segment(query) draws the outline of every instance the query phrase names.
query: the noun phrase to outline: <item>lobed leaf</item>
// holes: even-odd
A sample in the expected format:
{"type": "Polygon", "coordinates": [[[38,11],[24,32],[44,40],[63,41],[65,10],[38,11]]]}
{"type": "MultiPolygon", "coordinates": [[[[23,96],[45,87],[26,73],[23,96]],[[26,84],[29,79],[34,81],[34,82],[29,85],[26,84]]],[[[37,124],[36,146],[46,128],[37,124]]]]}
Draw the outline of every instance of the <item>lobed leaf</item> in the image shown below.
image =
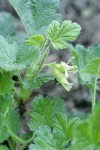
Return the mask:
{"type": "Polygon", "coordinates": [[[16,43],[10,44],[7,43],[5,39],[1,36],[0,37],[0,67],[4,69],[10,71],[8,70],[12,70],[16,68],[17,68],[16,63],[16,57],[18,49],[16,43]]]}
{"type": "Polygon", "coordinates": [[[33,61],[35,62],[39,56],[40,51],[38,50],[40,49],[34,49],[33,47],[25,46],[27,45],[21,46],[19,49],[16,43],[14,42],[13,44],[9,44],[1,35],[0,37],[0,66],[3,70],[4,69],[8,71],[11,71],[25,69],[29,64],[33,63],[33,61]]]}
{"type": "Polygon", "coordinates": [[[79,82],[82,84],[92,84],[94,80],[96,73],[97,75],[97,69],[99,72],[100,52],[100,44],[95,44],[90,47],[88,48],[83,47],[85,46],[79,45],[74,46],[76,47],[69,46],[70,51],[71,49],[72,56],[76,57],[75,58],[73,61],[74,64],[77,65],[79,72],[78,70],[78,74],[79,82]],[[84,70],[82,73],[81,70],[84,70]]]}
{"type": "Polygon", "coordinates": [[[41,96],[37,97],[36,97],[34,101],[34,109],[31,115],[31,121],[30,119],[29,125],[30,129],[34,131],[35,130],[42,126],[42,127],[46,125],[48,126],[52,126],[53,124],[53,119],[56,113],[60,112],[59,111],[63,113],[64,111],[64,107],[63,102],[59,97],[55,98],[51,101],[50,100],[48,97],[44,98],[41,96]]]}
{"type": "Polygon", "coordinates": [[[89,120],[81,121],[81,122],[76,129],[74,134],[74,138],[73,145],[71,150],[92,150],[96,149],[99,150],[100,146],[100,119],[98,119],[100,112],[100,103],[98,103],[94,110],[93,114],[87,119],[89,120]]]}
{"type": "Polygon", "coordinates": [[[94,59],[83,68],[83,70],[81,70],[82,72],[90,74],[99,75],[100,73],[100,58],[96,58],[94,59]]]}
{"type": "Polygon", "coordinates": [[[35,134],[36,136],[34,140],[34,144],[32,144],[29,146],[29,150],[42,150],[46,149],[51,150],[57,150],[61,149],[65,146],[66,146],[67,141],[66,140],[60,132],[56,131],[52,132],[51,129],[45,126],[44,128],[39,128],[39,129],[35,131],[35,134]]]}
{"type": "Polygon", "coordinates": [[[52,22],[49,27],[47,31],[47,35],[51,42],[54,48],[57,49],[57,50],[66,48],[68,45],[67,41],[68,42],[70,42],[76,40],[76,38],[77,38],[79,34],[81,29],[80,25],[76,23],[71,23],[73,22],[69,20],[65,20],[60,26],[59,22],[57,22],[56,20],[52,22]]]}
{"type": "Polygon", "coordinates": [[[45,34],[45,31],[50,23],[52,22],[50,21],[57,19],[59,20],[61,17],[58,13],[56,13],[57,8],[58,10],[59,0],[27,0],[29,1],[23,0],[9,0],[12,5],[18,14],[22,21],[28,34],[30,35],[37,34],[45,34]]]}
{"type": "Polygon", "coordinates": [[[40,35],[34,35],[30,37],[29,37],[27,41],[26,39],[26,43],[33,46],[42,47],[45,42],[45,40],[44,36],[40,35]]]}
{"type": "Polygon", "coordinates": [[[53,126],[61,131],[62,131],[62,132],[66,138],[68,140],[72,140],[73,136],[74,128],[76,125],[77,123],[78,125],[78,118],[69,119],[71,120],[69,121],[68,121],[66,116],[63,114],[57,114],[54,119],[54,123],[53,126]]]}
{"type": "Polygon", "coordinates": [[[31,78],[27,79],[23,84],[24,88],[27,89],[33,89],[31,90],[36,89],[37,89],[41,87],[42,85],[50,80],[54,80],[54,76],[49,74],[43,73],[39,73],[41,74],[38,74],[36,78],[33,80],[31,75],[31,78]]]}
{"type": "Polygon", "coordinates": [[[41,55],[40,49],[39,48],[35,48],[31,46],[29,46],[24,43],[25,44],[21,46],[18,51],[16,59],[17,64],[23,66],[23,68],[30,67],[30,65],[34,63],[34,65],[36,61],[37,63],[37,59],[39,59],[41,55]]]}

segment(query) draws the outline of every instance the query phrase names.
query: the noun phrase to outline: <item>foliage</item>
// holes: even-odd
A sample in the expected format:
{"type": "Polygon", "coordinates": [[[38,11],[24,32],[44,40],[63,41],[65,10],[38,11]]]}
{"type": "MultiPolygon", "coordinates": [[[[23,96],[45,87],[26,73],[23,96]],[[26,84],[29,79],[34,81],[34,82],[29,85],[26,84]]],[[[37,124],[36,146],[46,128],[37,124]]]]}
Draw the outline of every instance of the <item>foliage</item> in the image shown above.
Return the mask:
{"type": "Polygon", "coordinates": [[[16,31],[16,27],[15,20],[11,15],[5,12],[1,12],[0,15],[0,35],[5,36],[3,37],[11,36],[15,35],[16,31]]]}
{"type": "Polygon", "coordinates": [[[98,80],[100,73],[100,51],[99,53],[100,49],[100,44],[95,44],[88,48],[83,47],[85,46],[80,45],[76,45],[75,48],[73,46],[69,45],[69,50],[70,48],[72,55],[76,58],[73,61],[74,64],[77,65],[78,69],[78,75],[79,83],[83,84],[88,86],[89,89],[91,94],[92,104],[92,110],[95,105],[96,97],[96,92],[97,88],[98,80]]]}
{"type": "Polygon", "coordinates": [[[76,127],[73,143],[72,150],[81,150],[79,149],[84,150],[82,149],[86,150],[89,149],[87,150],[92,150],[96,149],[99,150],[100,146],[100,120],[98,119],[100,111],[100,102],[94,109],[93,113],[87,120],[81,121],[77,128],[76,127]]]}
{"type": "Polygon", "coordinates": [[[1,42],[0,47],[0,64],[1,68],[6,70],[7,71],[21,70],[25,68],[27,64],[29,64],[36,60],[39,54],[38,50],[36,49],[32,50],[34,49],[30,47],[29,48],[26,46],[25,45],[19,48],[18,47],[16,43],[14,42],[13,44],[9,44],[4,38],[5,37],[0,36],[0,44],[1,42]],[[28,55],[26,55],[26,52],[28,52],[28,55]]]}
{"type": "Polygon", "coordinates": [[[31,144],[29,147],[29,150],[41,150],[45,149],[52,150],[57,150],[61,148],[65,145],[66,145],[66,143],[65,139],[62,134],[56,131],[55,131],[52,133],[50,129],[48,127],[44,127],[44,128],[45,129],[41,128],[37,131],[34,133],[38,136],[35,138],[35,144],[31,144]]]}
{"type": "Polygon", "coordinates": [[[34,136],[35,136],[34,140],[35,144],[30,145],[30,148],[31,150],[36,149],[50,149],[54,150],[61,149],[67,146],[69,139],[70,141],[73,137],[73,134],[74,128],[78,122],[79,121],[75,118],[71,119],[67,121],[66,116],[64,113],[65,112],[64,105],[63,101],[58,97],[55,97],[51,102],[50,99],[48,97],[44,98],[41,96],[34,98],[33,104],[34,108],[31,114],[31,118],[32,117],[29,123],[29,126],[32,131],[34,131],[34,136]]]}
{"type": "Polygon", "coordinates": [[[74,118],[69,121],[67,120],[65,115],[61,114],[57,114],[54,121],[54,127],[55,127],[61,131],[62,131],[65,136],[68,140],[72,140],[73,136],[73,130],[74,126],[78,123],[78,118],[74,118]]]}
{"type": "Polygon", "coordinates": [[[44,126],[47,125],[51,127],[53,126],[53,119],[57,112],[58,111],[59,113],[59,111],[63,112],[64,111],[63,104],[60,98],[58,97],[57,99],[57,97],[52,100],[54,101],[50,101],[50,100],[47,96],[45,99],[41,96],[37,97],[34,100],[34,109],[31,115],[32,117],[31,122],[30,120],[29,125],[32,131],[33,130],[34,130],[40,127],[40,126],[44,126]]]}
{"type": "Polygon", "coordinates": [[[47,74],[43,73],[41,73],[37,75],[37,76],[33,81],[32,76],[26,80],[24,81],[24,85],[26,89],[33,89],[31,90],[35,89],[39,89],[37,88],[41,87],[42,84],[48,82],[50,80],[54,80],[54,76],[51,74],[52,75],[45,73],[47,74]]]}
{"type": "Polygon", "coordinates": [[[15,20],[10,14],[6,13],[0,13],[0,150],[23,150],[27,148],[27,147],[31,150],[85,150],[100,149],[100,122],[99,118],[100,110],[100,106],[99,102],[96,106],[96,93],[100,71],[100,44],[96,44],[88,48],[78,45],[74,47],[68,43],[75,41],[80,33],[81,29],[80,25],[76,23],[69,20],[62,21],[61,15],[58,12],[59,4],[59,0],[8,0],[12,5],[18,14],[25,28],[27,33],[19,32],[17,33],[15,20]],[[31,100],[32,91],[41,87],[45,83],[56,78],[57,81],[64,87],[66,91],[70,91],[72,87],[73,83],[68,82],[69,72],[73,73],[77,71],[78,73],[79,82],[88,86],[91,93],[92,105],[92,113],[87,119],[81,120],[77,117],[73,117],[69,118],[66,114],[64,106],[64,103],[60,97],[56,96],[53,98],[38,96],[33,99],[33,106],[32,111],[28,113],[24,112],[22,105],[26,105],[27,101],[31,100]],[[52,44],[54,49],[59,50],[63,49],[68,47],[71,51],[73,57],[75,58],[69,60],[68,63],[63,62],[59,63],[53,62],[46,64],[46,59],[49,54],[50,48],[52,44]],[[29,119],[28,123],[29,131],[24,134],[20,132],[22,128],[21,123],[25,114],[27,114],[29,119]],[[51,73],[46,73],[45,67],[49,67],[52,71],[51,73]],[[72,65],[68,64],[73,61],[72,65]]]}
{"type": "Polygon", "coordinates": [[[49,27],[47,31],[47,35],[51,42],[54,48],[57,49],[57,50],[66,48],[68,44],[66,43],[68,42],[76,40],[76,39],[80,32],[81,28],[77,23],[73,23],[69,20],[64,21],[60,26],[59,22],[55,21],[53,21],[51,25],[49,27]]]}
{"type": "Polygon", "coordinates": [[[78,71],[79,82],[82,84],[92,84],[93,82],[93,80],[97,74],[100,74],[99,72],[100,68],[100,44],[95,44],[90,47],[89,48],[85,48],[85,47],[81,45],[77,45],[74,47],[73,47],[69,45],[69,50],[70,48],[72,55],[76,58],[73,61],[74,64],[77,65],[79,72],[78,71]]]}
{"type": "Polygon", "coordinates": [[[0,95],[5,95],[9,93],[12,93],[13,91],[13,83],[12,79],[11,74],[12,73],[8,72],[2,71],[4,72],[0,72],[0,95]],[[6,81],[6,82],[5,83],[5,81],[6,81]]]}
{"type": "Polygon", "coordinates": [[[34,46],[42,47],[45,41],[45,40],[44,36],[40,35],[33,35],[35,36],[31,36],[26,42],[27,43],[34,46]]]}
{"type": "MultiPolygon", "coordinates": [[[[29,150],[35,150],[40,149],[40,150],[44,149],[57,150],[62,149],[62,150],[66,149],[74,150],[78,150],[83,149],[87,150],[92,150],[96,149],[99,150],[100,146],[100,120],[98,119],[100,111],[100,103],[97,104],[93,111],[93,114],[92,114],[86,119],[79,121],[79,119],[77,118],[73,118],[69,120],[67,120],[66,114],[65,116],[63,111],[59,115],[59,111],[55,111],[56,113],[57,114],[50,118],[50,103],[47,97],[44,99],[40,96],[41,97],[36,97],[34,104],[34,109],[31,115],[33,117],[32,118],[29,124],[30,128],[34,131],[34,144],[32,144],[29,146],[29,150]],[[72,143],[71,147],[69,147],[69,141],[73,142],[72,143]],[[46,108],[44,111],[43,101],[44,101],[46,108]],[[50,122],[52,119],[53,117],[53,123],[50,123],[50,122]],[[65,148],[68,147],[67,149],[65,148]],[[48,104],[47,102],[48,100],[48,104]]],[[[58,106],[59,105],[55,106],[58,107],[58,106]]]]}
{"type": "Polygon", "coordinates": [[[9,135],[9,133],[7,129],[8,128],[8,124],[10,116],[11,113],[14,106],[14,102],[12,97],[10,96],[0,96],[0,143],[1,143],[8,139],[9,135]]]}
{"type": "Polygon", "coordinates": [[[0,150],[8,150],[8,148],[6,146],[2,145],[0,145],[0,150]]]}
{"type": "Polygon", "coordinates": [[[30,1],[22,0],[24,1],[20,0],[16,1],[17,0],[9,0],[17,12],[23,23],[26,30],[29,35],[38,34],[44,34],[46,29],[47,29],[48,25],[52,22],[51,21],[56,19],[61,20],[61,16],[55,11],[58,9],[59,5],[59,0],[36,0],[38,1],[32,0],[28,0],[30,1]]]}

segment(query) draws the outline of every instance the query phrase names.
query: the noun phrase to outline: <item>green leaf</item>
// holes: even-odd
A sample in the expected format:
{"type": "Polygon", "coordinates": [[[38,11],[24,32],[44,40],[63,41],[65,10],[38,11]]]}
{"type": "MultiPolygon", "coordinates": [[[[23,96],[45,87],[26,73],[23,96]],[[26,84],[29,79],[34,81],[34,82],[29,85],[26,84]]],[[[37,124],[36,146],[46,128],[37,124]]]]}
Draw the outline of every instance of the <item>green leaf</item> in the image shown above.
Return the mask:
{"type": "Polygon", "coordinates": [[[20,135],[20,138],[24,140],[30,139],[33,135],[33,132],[29,131],[25,132],[25,133],[20,135]]]}
{"type": "Polygon", "coordinates": [[[54,124],[53,124],[55,128],[59,129],[61,132],[62,130],[62,132],[65,136],[67,140],[72,140],[73,136],[74,127],[78,124],[78,118],[75,118],[71,119],[68,121],[66,116],[63,114],[57,114],[54,119],[54,124]]]}
{"type": "Polygon", "coordinates": [[[25,144],[26,143],[30,141],[25,141],[18,136],[13,133],[9,130],[9,134],[12,139],[17,143],[25,144]]]}
{"type": "Polygon", "coordinates": [[[9,93],[13,92],[13,86],[12,77],[10,73],[8,72],[0,72],[0,95],[5,95],[9,93]]]}
{"type": "Polygon", "coordinates": [[[77,117],[81,120],[86,119],[89,115],[90,114],[82,111],[76,111],[76,110],[72,112],[67,112],[67,117],[68,119],[72,119],[73,117],[77,117]]]}
{"type": "Polygon", "coordinates": [[[92,74],[98,74],[96,75],[100,74],[100,58],[97,58],[93,59],[90,63],[85,66],[85,69],[84,67],[82,71],[81,69],[82,72],[92,74]]]}
{"type": "Polygon", "coordinates": [[[0,145],[0,150],[9,150],[7,146],[3,145],[0,145]]]}
{"type": "Polygon", "coordinates": [[[2,143],[9,138],[9,134],[7,128],[9,118],[12,110],[14,106],[14,102],[12,97],[10,96],[2,96],[4,97],[0,96],[0,143],[2,143]]]}
{"type": "Polygon", "coordinates": [[[32,144],[30,147],[30,150],[42,150],[46,149],[51,150],[55,150],[57,149],[53,148],[51,144],[52,144],[52,141],[53,137],[49,128],[47,127],[43,127],[45,128],[41,128],[34,133],[37,135],[37,138],[35,138],[35,141],[34,141],[36,145],[32,144]]]}
{"type": "Polygon", "coordinates": [[[43,34],[45,33],[45,29],[47,29],[47,27],[51,22],[52,20],[61,18],[59,14],[55,12],[58,8],[59,2],[58,0],[29,0],[30,1],[22,0],[24,1],[20,0],[16,1],[17,0],[9,0],[12,5],[15,9],[22,21],[28,34],[30,35],[37,34],[43,34]]]}
{"type": "Polygon", "coordinates": [[[8,128],[10,131],[11,132],[14,134],[18,134],[19,131],[21,126],[21,120],[20,115],[17,110],[12,110],[12,112],[11,112],[8,124],[8,128]]]}
{"type": "Polygon", "coordinates": [[[24,43],[27,37],[25,33],[21,31],[22,32],[18,32],[14,35],[6,38],[8,43],[11,44],[15,42],[16,42],[18,46],[23,46],[21,45],[26,44],[24,43]]]}
{"type": "Polygon", "coordinates": [[[99,118],[100,110],[100,103],[98,103],[94,110],[93,114],[90,116],[88,120],[82,121],[75,130],[74,136],[73,147],[72,145],[72,150],[93,150],[95,149],[100,150],[97,148],[100,148],[100,119],[97,118],[99,118]]]}
{"type": "Polygon", "coordinates": [[[79,125],[77,130],[75,131],[77,132],[75,136],[74,143],[76,143],[72,146],[72,150],[81,150],[79,149],[84,150],[94,150],[94,148],[95,148],[93,143],[92,142],[91,135],[92,137],[91,133],[92,135],[92,130],[90,126],[88,125],[90,124],[85,121],[83,122],[79,125]]]}
{"type": "Polygon", "coordinates": [[[36,61],[37,63],[37,59],[39,59],[41,55],[40,49],[32,47],[33,46],[29,46],[24,43],[19,49],[17,54],[16,61],[18,65],[22,65],[24,67],[22,68],[30,67],[30,65],[34,63],[34,65],[36,61]]]}
{"type": "Polygon", "coordinates": [[[51,129],[45,126],[44,128],[39,128],[39,129],[35,131],[35,134],[36,136],[34,140],[34,144],[32,144],[29,146],[29,150],[58,150],[63,148],[63,146],[66,146],[67,141],[65,139],[62,134],[56,131],[55,133],[51,131],[51,129]],[[57,144],[58,141],[58,146],[57,144]]]}
{"type": "Polygon", "coordinates": [[[35,35],[30,37],[28,38],[30,39],[26,40],[26,43],[33,46],[42,47],[45,41],[45,40],[44,36],[40,35],[35,35]]]}
{"type": "Polygon", "coordinates": [[[26,34],[25,33],[21,31],[17,31],[16,28],[18,27],[18,23],[17,23],[15,18],[9,13],[5,12],[0,12],[0,35],[4,36],[7,40],[8,42],[13,43],[14,43],[14,41],[19,45],[21,45],[26,38],[26,34]]]}
{"type": "Polygon", "coordinates": [[[69,20],[65,20],[60,26],[59,22],[55,21],[52,22],[47,31],[47,35],[51,42],[54,48],[57,49],[57,50],[66,48],[68,45],[67,41],[68,42],[70,42],[76,40],[79,34],[81,29],[80,25],[76,24],[78,23],[73,23],[69,20]]]}
{"type": "Polygon", "coordinates": [[[24,88],[27,89],[33,89],[31,90],[36,89],[37,89],[41,87],[42,85],[50,80],[54,80],[54,76],[49,74],[43,73],[39,73],[41,74],[38,74],[36,78],[33,80],[32,77],[26,80],[23,84],[24,88]]]}
{"type": "Polygon", "coordinates": [[[79,72],[78,70],[78,74],[79,82],[82,84],[92,84],[94,80],[95,76],[95,73],[94,75],[93,70],[96,71],[98,70],[95,70],[99,67],[100,51],[100,44],[93,44],[95,45],[90,46],[92,47],[86,48],[81,45],[76,45],[75,47],[69,46],[69,48],[71,51],[73,57],[74,55],[75,59],[73,59],[73,63],[76,65],[77,65],[79,72]],[[88,73],[82,72],[80,71],[85,69],[85,67],[88,69],[87,67],[89,67],[89,71],[88,73]],[[92,68],[92,74],[88,74],[91,73],[90,71],[90,67],[92,67],[91,70],[92,68]],[[97,62],[92,60],[96,60],[94,59],[98,59],[97,62]],[[92,63],[93,66],[91,66],[91,61],[92,63]]]}
{"type": "MultiPolygon", "coordinates": [[[[52,144],[55,148],[64,150],[65,147],[67,147],[69,141],[67,140],[62,131],[61,133],[58,129],[54,129],[53,132],[53,141],[52,139],[53,143],[52,144]]],[[[51,132],[52,132],[52,131],[51,130],[51,132]]]]}
{"type": "Polygon", "coordinates": [[[0,143],[2,143],[9,138],[8,125],[9,120],[10,116],[11,113],[14,106],[14,101],[12,97],[10,96],[0,96],[0,143]]]}
{"type": "Polygon", "coordinates": [[[5,37],[11,36],[15,34],[16,29],[15,22],[15,18],[14,20],[13,16],[6,12],[0,12],[0,35],[3,35],[5,37]]]}
{"type": "Polygon", "coordinates": [[[16,61],[17,49],[18,51],[16,43],[10,44],[7,43],[5,39],[1,36],[0,37],[0,67],[4,69],[10,71],[8,70],[12,70],[16,68],[17,68],[16,65],[16,61]]]}
{"type": "MultiPolygon", "coordinates": [[[[6,127],[0,125],[0,144],[7,140],[9,138],[9,134],[6,127]]],[[[2,121],[1,119],[0,121],[2,121]]]]}
{"type": "Polygon", "coordinates": [[[14,106],[14,101],[13,97],[8,95],[9,96],[5,95],[7,96],[0,96],[0,119],[3,121],[1,122],[0,123],[5,126],[8,124],[9,117],[11,113],[14,106]]]}
{"type": "Polygon", "coordinates": [[[50,99],[48,97],[44,98],[41,96],[37,97],[36,97],[34,101],[34,109],[31,115],[31,119],[29,123],[29,125],[30,129],[34,131],[35,130],[42,126],[46,125],[48,126],[52,126],[53,124],[53,119],[56,113],[57,114],[58,112],[62,112],[62,113],[64,112],[64,108],[63,101],[58,97],[54,98],[51,102],[50,99]]]}
{"type": "Polygon", "coordinates": [[[28,100],[32,92],[32,90],[28,89],[26,89],[22,86],[21,85],[19,92],[18,91],[19,95],[19,96],[24,102],[28,100]]]}
{"type": "Polygon", "coordinates": [[[29,66],[32,62],[33,64],[33,60],[35,62],[39,56],[39,51],[40,53],[39,49],[35,49],[32,47],[28,47],[30,46],[25,45],[19,48],[18,48],[16,43],[15,42],[12,44],[7,43],[5,39],[1,36],[0,37],[0,67],[8,71],[10,71],[25,69],[28,64],[29,66]]]}

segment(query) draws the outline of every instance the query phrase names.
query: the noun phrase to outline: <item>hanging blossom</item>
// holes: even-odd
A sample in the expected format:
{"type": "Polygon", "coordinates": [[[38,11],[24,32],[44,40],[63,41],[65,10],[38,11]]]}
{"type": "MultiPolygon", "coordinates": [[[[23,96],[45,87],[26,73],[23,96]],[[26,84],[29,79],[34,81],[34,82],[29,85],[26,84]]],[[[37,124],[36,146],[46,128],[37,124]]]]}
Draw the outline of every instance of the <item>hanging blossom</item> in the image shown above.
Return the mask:
{"type": "Polygon", "coordinates": [[[69,63],[61,62],[60,64],[54,63],[56,62],[52,63],[51,63],[48,65],[52,70],[58,82],[68,91],[70,91],[70,90],[72,87],[73,83],[70,83],[68,80],[68,72],[73,72],[74,74],[77,70],[77,66],[73,65],[72,66],[70,65],[69,64],[70,61],[67,62],[69,63]]]}

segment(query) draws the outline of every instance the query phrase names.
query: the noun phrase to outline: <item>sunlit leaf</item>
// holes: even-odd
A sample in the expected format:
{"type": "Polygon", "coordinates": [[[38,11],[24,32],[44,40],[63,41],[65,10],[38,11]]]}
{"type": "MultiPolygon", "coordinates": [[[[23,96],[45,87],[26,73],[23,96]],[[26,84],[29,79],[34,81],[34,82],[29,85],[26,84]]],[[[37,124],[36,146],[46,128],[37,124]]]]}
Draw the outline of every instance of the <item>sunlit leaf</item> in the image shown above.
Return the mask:
{"type": "Polygon", "coordinates": [[[3,145],[0,145],[0,150],[9,150],[7,146],[3,145]]]}
{"type": "Polygon", "coordinates": [[[100,119],[97,118],[99,118],[100,110],[100,104],[99,102],[95,108],[94,107],[94,111],[93,113],[87,120],[81,121],[81,122],[75,130],[73,145],[71,150],[92,150],[96,149],[99,150],[100,146],[100,119]]]}
{"type": "Polygon", "coordinates": [[[61,132],[56,131],[52,132],[51,129],[45,126],[43,127],[45,128],[39,128],[39,129],[35,131],[35,134],[36,136],[34,140],[34,144],[32,144],[29,146],[29,150],[45,150],[43,149],[48,150],[58,150],[63,149],[64,145],[65,147],[68,141],[64,138],[63,134],[59,133],[61,132]]]}
{"type": "Polygon", "coordinates": [[[14,42],[13,44],[9,44],[5,39],[4,37],[0,36],[0,66],[3,70],[4,69],[8,71],[11,71],[25,69],[27,66],[28,65],[36,61],[39,56],[39,51],[40,53],[39,49],[35,49],[32,47],[26,45],[22,46],[19,49],[16,43],[14,42]]]}
{"type": "Polygon", "coordinates": [[[45,40],[44,36],[40,35],[35,35],[33,36],[32,36],[27,40],[26,41],[27,44],[34,46],[42,47],[45,41],[45,40]]]}
{"type": "Polygon", "coordinates": [[[54,119],[54,127],[55,127],[61,131],[62,131],[65,136],[67,140],[72,140],[73,136],[74,128],[76,125],[77,123],[78,125],[78,118],[75,118],[71,119],[68,121],[66,116],[62,114],[57,114],[54,119]]]}
{"type": "Polygon", "coordinates": [[[13,86],[12,77],[10,73],[8,72],[0,72],[0,95],[5,95],[9,93],[12,93],[13,91],[13,86]]]}
{"type": "Polygon", "coordinates": [[[54,48],[57,49],[57,50],[66,48],[68,45],[67,41],[68,42],[70,42],[76,40],[79,34],[81,29],[80,25],[76,23],[69,20],[65,20],[60,26],[59,22],[55,21],[52,22],[49,27],[47,31],[47,35],[51,42],[54,48]]]}
{"type": "Polygon", "coordinates": [[[45,83],[51,80],[54,80],[54,76],[51,74],[41,73],[39,74],[38,74],[36,78],[33,80],[31,75],[31,78],[27,79],[23,84],[24,88],[27,89],[33,89],[31,90],[39,88],[45,83]]]}
{"type": "Polygon", "coordinates": [[[79,45],[74,46],[76,47],[70,46],[69,45],[69,49],[70,49],[73,56],[74,56],[73,62],[76,66],[77,64],[78,70],[78,74],[79,82],[82,84],[91,84],[93,83],[95,78],[95,74],[98,74],[99,73],[99,66],[100,68],[99,63],[100,65],[99,61],[100,62],[99,58],[100,60],[100,44],[95,44],[90,47],[88,48],[83,47],[85,46],[79,45]],[[81,72],[81,70],[86,70],[83,72],[81,72]],[[97,72],[98,70],[98,73],[97,72]]]}
{"type": "Polygon", "coordinates": [[[15,9],[22,21],[28,34],[30,35],[37,34],[44,34],[46,29],[47,29],[48,25],[52,22],[51,21],[56,19],[60,20],[61,17],[59,13],[56,13],[57,8],[58,10],[59,0],[27,0],[29,1],[23,0],[9,0],[12,5],[15,9]]]}
{"type": "Polygon", "coordinates": [[[96,75],[100,74],[100,58],[96,58],[94,59],[88,64],[83,68],[82,72],[92,74],[98,74],[96,75]]]}
{"type": "Polygon", "coordinates": [[[58,97],[52,99],[54,100],[50,101],[51,100],[47,97],[44,98],[41,96],[37,97],[36,97],[33,104],[34,104],[34,109],[31,115],[31,119],[29,123],[29,126],[31,130],[33,130],[37,129],[42,126],[43,127],[44,125],[51,126],[53,125],[53,118],[55,117],[56,113],[60,112],[59,111],[63,113],[64,112],[64,108],[63,101],[58,97]]]}

